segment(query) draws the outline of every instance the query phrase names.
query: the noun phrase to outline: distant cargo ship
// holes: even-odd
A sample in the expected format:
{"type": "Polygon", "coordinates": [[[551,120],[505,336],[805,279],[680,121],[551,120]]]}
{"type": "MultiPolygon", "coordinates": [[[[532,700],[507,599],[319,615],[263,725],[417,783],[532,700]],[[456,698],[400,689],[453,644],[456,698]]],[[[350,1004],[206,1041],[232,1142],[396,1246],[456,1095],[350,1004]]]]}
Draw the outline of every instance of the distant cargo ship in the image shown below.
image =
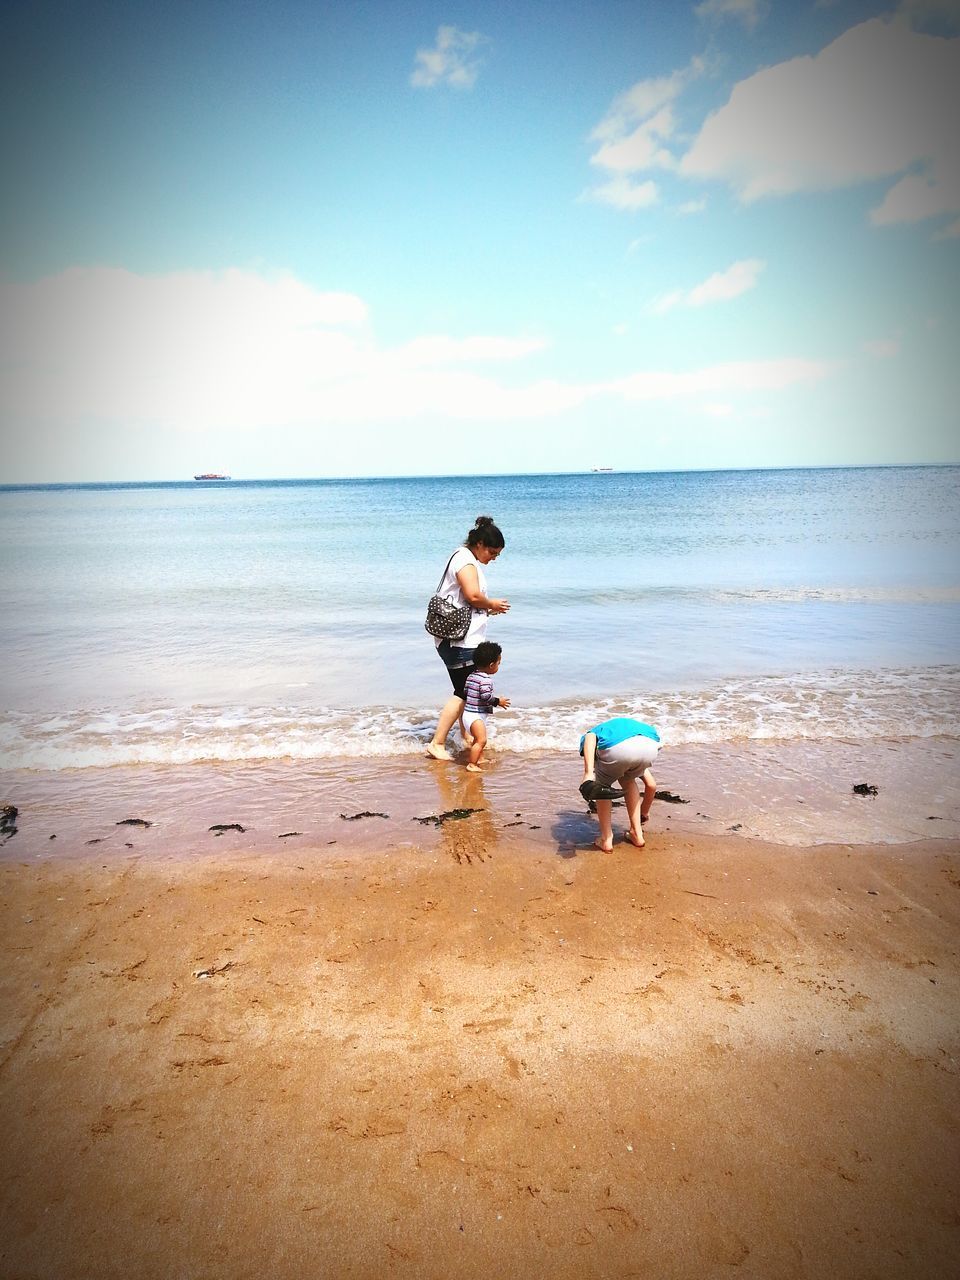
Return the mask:
{"type": "Polygon", "coordinates": [[[595,467],[591,468],[593,473],[609,473],[613,471],[613,467],[604,466],[602,467],[595,467]]]}
{"type": "Polygon", "coordinates": [[[232,479],[229,475],[217,473],[203,473],[194,475],[194,479],[198,481],[223,480],[228,480],[232,479]]]}

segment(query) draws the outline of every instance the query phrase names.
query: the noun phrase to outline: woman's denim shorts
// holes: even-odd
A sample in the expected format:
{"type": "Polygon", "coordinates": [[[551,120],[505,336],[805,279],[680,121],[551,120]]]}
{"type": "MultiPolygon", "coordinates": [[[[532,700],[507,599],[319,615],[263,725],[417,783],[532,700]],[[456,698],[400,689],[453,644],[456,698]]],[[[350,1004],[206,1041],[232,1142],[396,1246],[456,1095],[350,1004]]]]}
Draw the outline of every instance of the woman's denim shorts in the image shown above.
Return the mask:
{"type": "Polygon", "coordinates": [[[459,697],[464,697],[464,687],[467,677],[473,668],[475,650],[471,648],[464,648],[443,638],[437,647],[437,652],[447,668],[455,694],[459,697]]]}

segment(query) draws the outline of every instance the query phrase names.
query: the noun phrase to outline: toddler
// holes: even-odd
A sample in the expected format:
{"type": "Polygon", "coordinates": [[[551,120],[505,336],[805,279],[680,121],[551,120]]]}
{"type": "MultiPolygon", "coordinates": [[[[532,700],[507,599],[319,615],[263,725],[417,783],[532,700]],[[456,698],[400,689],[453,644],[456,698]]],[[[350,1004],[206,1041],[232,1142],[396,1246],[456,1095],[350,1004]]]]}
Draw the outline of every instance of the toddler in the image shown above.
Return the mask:
{"type": "Polygon", "coordinates": [[[465,684],[465,704],[461,720],[461,728],[465,741],[469,746],[469,762],[466,767],[469,772],[480,772],[480,760],[488,739],[487,719],[496,706],[510,707],[510,698],[494,696],[493,676],[499,669],[502,651],[501,646],[493,642],[484,641],[477,645],[474,654],[474,667],[465,684]]]}

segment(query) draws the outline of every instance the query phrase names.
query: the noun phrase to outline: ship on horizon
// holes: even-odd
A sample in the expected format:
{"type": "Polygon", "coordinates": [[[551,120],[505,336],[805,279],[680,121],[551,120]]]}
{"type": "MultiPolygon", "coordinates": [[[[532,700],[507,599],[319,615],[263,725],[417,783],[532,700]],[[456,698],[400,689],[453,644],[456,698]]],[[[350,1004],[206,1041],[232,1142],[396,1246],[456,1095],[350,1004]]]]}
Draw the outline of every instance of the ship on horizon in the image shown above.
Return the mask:
{"type": "Polygon", "coordinates": [[[230,480],[231,476],[220,473],[202,473],[194,475],[193,479],[199,481],[220,480],[230,480]]]}

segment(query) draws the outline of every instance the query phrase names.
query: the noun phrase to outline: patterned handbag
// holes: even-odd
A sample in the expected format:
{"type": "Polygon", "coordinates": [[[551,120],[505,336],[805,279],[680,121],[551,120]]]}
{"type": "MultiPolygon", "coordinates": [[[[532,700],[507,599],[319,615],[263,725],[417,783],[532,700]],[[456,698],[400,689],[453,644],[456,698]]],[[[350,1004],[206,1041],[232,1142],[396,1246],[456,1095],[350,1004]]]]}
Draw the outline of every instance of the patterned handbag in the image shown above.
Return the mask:
{"type": "Polygon", "coordinates": [[[470,604],[456,605],[438,592],[453,558],[452,554],[439,580],[437,591],[429,599],[424,627],[427,632],[436,638],[456,641],[464,638],[469,628],[473,611],[470,604]]]}

